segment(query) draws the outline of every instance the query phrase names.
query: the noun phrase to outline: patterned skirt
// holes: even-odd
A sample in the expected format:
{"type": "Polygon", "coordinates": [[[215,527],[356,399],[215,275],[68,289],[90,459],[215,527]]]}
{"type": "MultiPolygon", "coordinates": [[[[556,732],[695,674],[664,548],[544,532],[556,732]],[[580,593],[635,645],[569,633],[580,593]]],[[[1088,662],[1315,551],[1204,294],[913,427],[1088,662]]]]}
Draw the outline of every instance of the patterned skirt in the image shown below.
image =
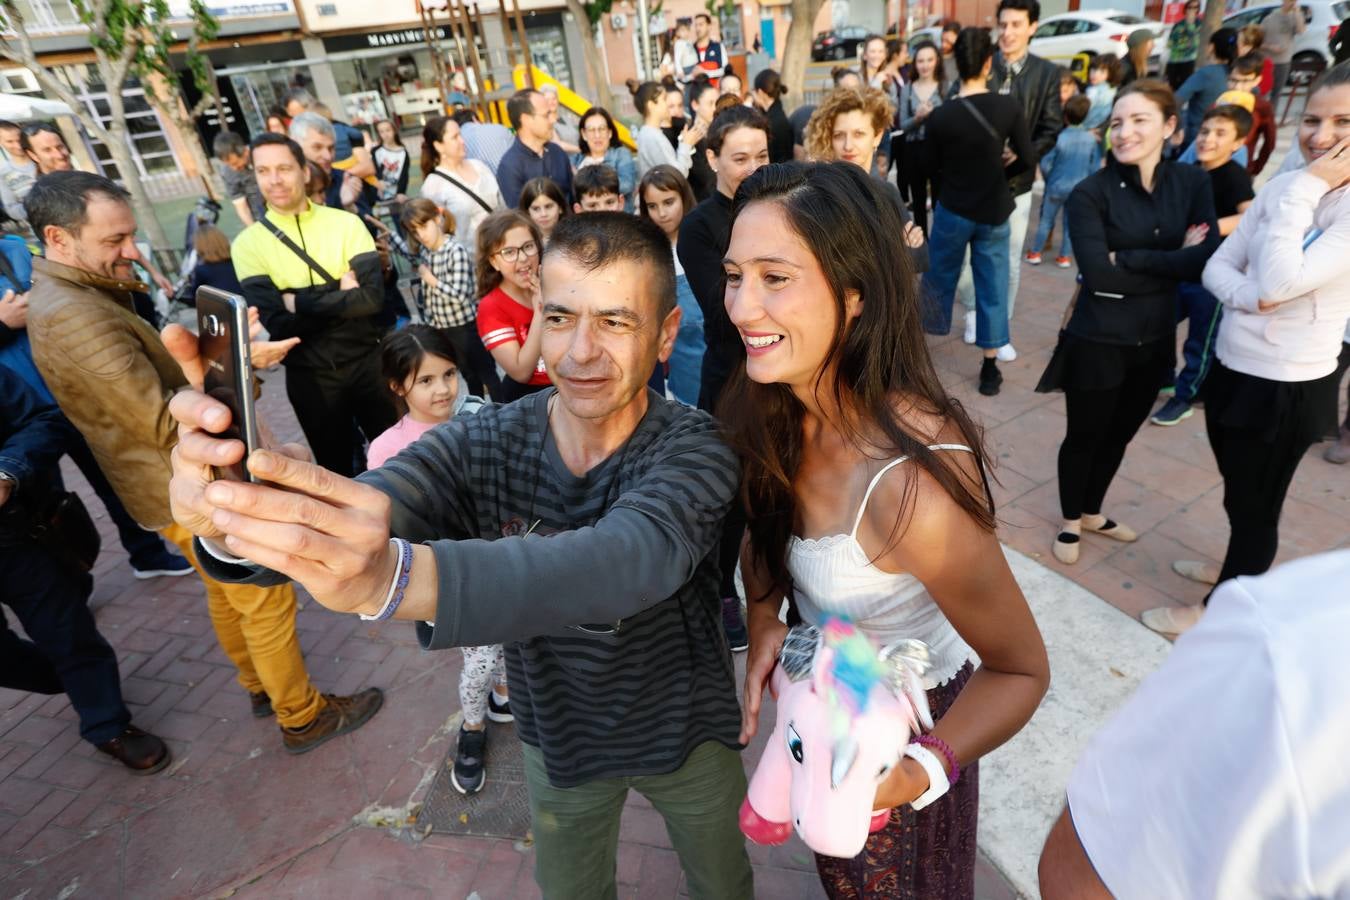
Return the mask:
{"type": "MultiPolygon", "coordinates": [[[[958,782],[944,796],[918,813],[907,805],[893,810],[887,827],[871,835],[860,854],[851,860],[816,855],[817,870],[828,897],[846,900],[971,900],[974,896],[974,870],[977,854],[978,762],[962,768],[958,782]]],[[[928,699],[935,721],[945,714],[971,676],[974,667],[968,662],[950,681],[928,692],[928,699]]]]}

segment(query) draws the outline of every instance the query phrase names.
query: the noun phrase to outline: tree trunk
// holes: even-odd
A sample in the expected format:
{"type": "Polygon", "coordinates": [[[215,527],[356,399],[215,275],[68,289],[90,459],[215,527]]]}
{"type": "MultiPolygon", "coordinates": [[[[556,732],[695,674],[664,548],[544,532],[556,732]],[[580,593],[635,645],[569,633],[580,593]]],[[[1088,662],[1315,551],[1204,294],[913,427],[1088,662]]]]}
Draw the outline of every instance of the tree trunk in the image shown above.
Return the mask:
{"type": "MultiPolygon", "coordinates": [[[[66,103],[72,110],[73,116],[87,132],[106,146],[118,170],[121,183],[132,196],[132,205],[140,228],[154,248],[167,248],[171,246],[157,218],[130,154],[122,92],[126,82],[128,69],[139,46],[126,46],[119,60],[110,59],[95,47],[96,66],[107,93],[110,113],[109,125],[105,128],[97,116],[90,112],[52,71],[38,61],[22,15],[14,0],[0,0],[0,12],[15,32],[15,39],[0,42],[0,57],[11,59],[32,72],[47,95],[66,103]]],[[[107,8],[101,8],[95,11],[96,23],[106,22],[107,8]]]]}
{"type": "Polygon", "coordinates": [[[783,44],[781,78],[789,92],[787,96],[798,98],[799,102],[805,102],[805,75],[810,59],[814,22],[823,4],[823,0],[792,0],[789,7],[792,20],[783,44]]]}
{"type": "MultiPolygon", "coordinates": [[[[1201,28],[1199,36],[1199,56],[1197,65],[1204,65],[1206,52],[1211,35],[1221,27],[1226,13],[1226,3],[1222,0],[1208,0],[1201,22],[1201,28]]],[[[1164,51],[1164,63],[1166,58],[1166,52],[1164,51]]]]}
{"type": "Polygon", "coordinates": [[[613,94],[605,77],[605,66],[595,42],[595,27],[591,23],[584,6],[579,0],[566,0],[566,7],[573,17],[581,34],[582,54],[587,76],[595,92],[596,104],[615,114],[613,94]]]}

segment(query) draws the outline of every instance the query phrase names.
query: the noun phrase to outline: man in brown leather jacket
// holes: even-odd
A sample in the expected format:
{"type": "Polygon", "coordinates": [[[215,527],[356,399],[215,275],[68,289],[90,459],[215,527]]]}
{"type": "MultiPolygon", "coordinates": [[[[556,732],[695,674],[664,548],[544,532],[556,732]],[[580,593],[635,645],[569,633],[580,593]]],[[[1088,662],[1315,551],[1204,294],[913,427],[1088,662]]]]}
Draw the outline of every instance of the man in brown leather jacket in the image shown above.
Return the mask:
{"type": "MultiPolygon", "coordinates": [[[[171,520],[168,490],[177,427],[168,410],[168,400],[187,383],[177,362],[168,353],[156,332],[132,310],[131,292],[147,288],[136,280],[129,260],[139,257],[133,243],[137,225],[125,190],[102,176],[72,171],[40,177],[24,203],[33,229],[45,246],[46,258],[35,260],[28,322],[34,360],[64,413],[85,438],[106,475],[132,516],[143,526],[159,530],[192,560],[191,535],[171,520]]],[[[350,696],[321,695],[310,683],[295,631],[295,593],[290,586],[262,588],[218,583],[203,574],[209,611],[219,642],[238,670],[239,684],[249,692],[254,716],[277,715],[286,751],[301,754],[336,736],[357,729],[381,707],[382,693],[374,687],[350,696]]]]}

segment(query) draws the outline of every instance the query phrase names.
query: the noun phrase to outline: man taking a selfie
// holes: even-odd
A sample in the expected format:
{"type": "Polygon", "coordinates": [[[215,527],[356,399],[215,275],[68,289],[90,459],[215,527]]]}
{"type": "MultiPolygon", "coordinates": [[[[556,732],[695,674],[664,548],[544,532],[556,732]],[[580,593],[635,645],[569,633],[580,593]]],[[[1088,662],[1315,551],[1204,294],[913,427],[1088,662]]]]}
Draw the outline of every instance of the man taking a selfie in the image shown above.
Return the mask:
{"type": "MultiPolygon", "coordinates": [[[[730,652],[722,626],[716,555],[723,522],[738,487],[738,464],[710,415],[667,400],[646,387],[651,371],[671,354],[680,320],[669,240],[649,221],[613,211],[565,217],[554,231],[543,257],[539,308],[542,355],[554,388],[438,426],[376,470],[351,481],[286,451],[258,451],[248,461],[253,473],[278,486],[211,481],[211,467],[240,461],[243,445],[215,437],[230,419],[225,407],[200,393],[183,391],[171,404],[181,432],[172,491],[177,521],[206,540],[209,571],[261,584],[297,579],[322,604],[339,612],[416,621],[427,649],[503,642],[532,813],[537,881],[548,900],[613,897],[620,816],[630,787],[646,796],[663,817],[693,898],[749,900],[752,874],[736,815],[747,786],[739,755],[740,716],[730,652]]],[[[190,348],[184,367],[201,370],[190,348]]]]}
{"type": "MultiPolygon", "coordinates": [[[[135,279],[130,260],[139,257],[133,243],[137,227],[127,191],[102,176],[69,170],[39,177],[25,203],[29,221],[45,248],[46,259],[35,259],[27,322],[35,363],[64,413],[85,438],[104,473],[133,518],[144,527],[158,530],[192,559],[191,534],[172,520],[169,497],[171,462],[178,435],[167,404],[187,383],[180,365],[168,353],[158,334],[132,310],[131,292],[147,288],[135,279]]],[[[310,683],[295,630],[295,594],[289,585],[262,588],[220,583],[204,576],[210,617],[221,646],[238,670],[238,682],[249,694],[254,717],[276,715],[286,751],[300,754],[363,724],[380,708],[383,695],[374,687],[349,697],[320,694],[310,683]]],[[[254,366],[275,365],[299,340],[254,344],[254,366]]]]}

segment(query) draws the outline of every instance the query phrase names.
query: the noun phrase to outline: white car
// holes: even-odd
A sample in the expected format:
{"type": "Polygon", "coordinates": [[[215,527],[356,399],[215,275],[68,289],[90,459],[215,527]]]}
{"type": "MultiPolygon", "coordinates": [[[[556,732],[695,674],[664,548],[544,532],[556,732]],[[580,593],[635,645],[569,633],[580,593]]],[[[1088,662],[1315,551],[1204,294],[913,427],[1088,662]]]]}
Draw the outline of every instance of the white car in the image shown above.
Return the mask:
{"type": "Polygon", "coordinates": [[[1040,23],[1030,43],[1030,52],[1066,67],[1076,55],[1084,53],[1095,55],[1111,52],[1124,60],[1128,52],[1127,39],[1131,33],[1140,28],[1148,28],[1155,33],[1155,46],[1150,59],[1151,66],[1156,68],[1165,46],[1169,26],[1120,10],[1106,9],[1102,10],[1085,10],[1048,17],[1040,23]]]}
{"type": "MultiPolygon", "coordinates": [[[[1290,82],[1309,80],[1322,72],[1332,61],[1329,49],[1330,40],[1343,20],[1350,16],[1350,0],[1303,0],[1299,4],[1307,24],[1305,32],[1296,38],[1290,76],[1290,82]]],[[[1272,12],[1279,8],[1280,4],[1274,3],[1246,8],[1226,17],[1223,22],[1225,26],[1239,29],[1248,24],[1259,24],[1272,12]]]]}

